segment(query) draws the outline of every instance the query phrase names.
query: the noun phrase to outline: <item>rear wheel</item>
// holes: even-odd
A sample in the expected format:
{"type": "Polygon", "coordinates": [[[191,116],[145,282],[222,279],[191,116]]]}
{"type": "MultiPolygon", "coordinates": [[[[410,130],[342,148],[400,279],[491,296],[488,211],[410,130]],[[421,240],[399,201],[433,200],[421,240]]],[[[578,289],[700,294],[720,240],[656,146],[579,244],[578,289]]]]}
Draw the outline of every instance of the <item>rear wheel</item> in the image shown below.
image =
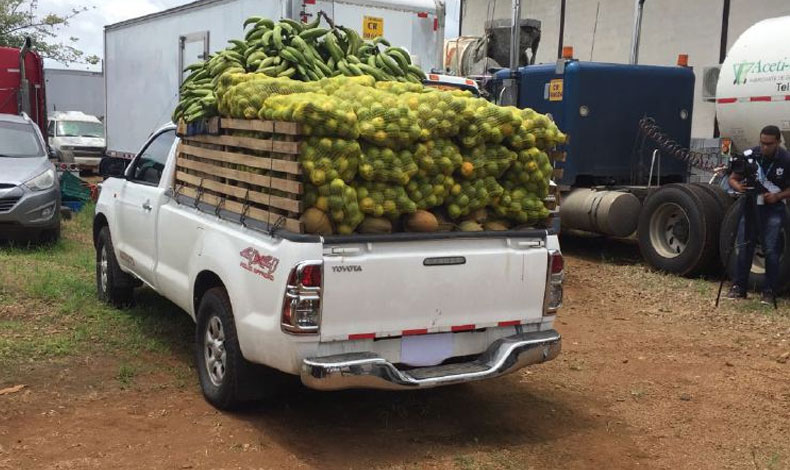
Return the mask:
{"type": "Polygon", "coordinates": [[[195,359],[202,391],[207,401],[217,408],[223,410],[233,410],[265,397],[277,389],[277,373],[268,368],[251,363],[243,357],[239,344],[230,301],[224,287],[215,287],[208,290],[201,299],[197,314],[195,359]]]}
{"type": "Polygon", "coordinates": [[[661,188],[649,196],[645,202],[639,219],[638,238],[641,253],[648,263],[657,269],[681,275],[690,275],[701,271],[709,260],[710,250],[708,243],[710,224],[705,212],[705,203],[696,191],[679,184],[672,184],[661,188]]]}

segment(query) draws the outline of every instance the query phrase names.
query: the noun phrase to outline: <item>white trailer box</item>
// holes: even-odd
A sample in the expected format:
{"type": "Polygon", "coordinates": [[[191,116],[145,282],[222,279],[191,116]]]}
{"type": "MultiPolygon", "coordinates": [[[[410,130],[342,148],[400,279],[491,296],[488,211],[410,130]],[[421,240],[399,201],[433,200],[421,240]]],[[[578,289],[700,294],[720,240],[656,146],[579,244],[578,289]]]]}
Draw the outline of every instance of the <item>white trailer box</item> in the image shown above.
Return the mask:
{"type": "Polygon", "coordinates": [[[178,100],[178,90],[184,67],[201,59],[208,54],[225,48],[229,39],[243,38],[243,22],[248,16],[258,15],[276,19],[284,17],[313,20],[318,11],[323,11],[338,24],[356,29],[361,35],[381,33],[395,45],[406,48],[415,58],[415,62],[427,71],[439,65],[439,48],[443,41],[443,20],[438,18],[435,0],[302,0],[200,0],[182,6],[104,27],[104,34],[107,149],[111,155],[134,153],[153,131],[170,120],[170,115],[178,100]]]}

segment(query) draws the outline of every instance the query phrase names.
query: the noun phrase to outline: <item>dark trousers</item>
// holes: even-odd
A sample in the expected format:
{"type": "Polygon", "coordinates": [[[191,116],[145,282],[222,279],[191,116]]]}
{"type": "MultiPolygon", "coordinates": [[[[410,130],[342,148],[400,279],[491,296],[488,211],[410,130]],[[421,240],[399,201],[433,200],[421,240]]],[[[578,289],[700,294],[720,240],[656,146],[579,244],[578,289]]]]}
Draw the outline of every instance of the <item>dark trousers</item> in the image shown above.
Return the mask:
{"type": "Polygon", "coordinates": [[[747,230],[746,223],[746,214],[742,215],[738,232],[738,245],[737,270],[734,283],[745,291],[748,285],[748,278],[751,270],[755,248],[758,236],[758,225],[762,236],[760,241],[765,259],[765,267],[766,275],[763,291],[777,292],[779,287],[780,263],[780,256],[781,252],[780,241],[781,230],[784,222],[785,214],[785,206],[782,202],[774,204],[757,206],[757,220],[750,223],[747,230]]]}

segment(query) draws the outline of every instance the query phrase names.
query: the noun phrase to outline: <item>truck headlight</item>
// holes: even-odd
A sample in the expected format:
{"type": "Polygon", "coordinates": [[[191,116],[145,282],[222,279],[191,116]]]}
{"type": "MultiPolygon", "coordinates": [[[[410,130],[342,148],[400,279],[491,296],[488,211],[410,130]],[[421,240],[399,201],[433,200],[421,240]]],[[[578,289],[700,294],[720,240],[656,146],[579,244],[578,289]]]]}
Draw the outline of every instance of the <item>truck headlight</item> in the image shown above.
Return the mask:
{"type": "Polygon", "coordinates": [[[53,187],[55,183],[55,173],[54,169],[49,169],[25,182],[25,186],[34,191],[41,191],[49,189],[53,187]]]}

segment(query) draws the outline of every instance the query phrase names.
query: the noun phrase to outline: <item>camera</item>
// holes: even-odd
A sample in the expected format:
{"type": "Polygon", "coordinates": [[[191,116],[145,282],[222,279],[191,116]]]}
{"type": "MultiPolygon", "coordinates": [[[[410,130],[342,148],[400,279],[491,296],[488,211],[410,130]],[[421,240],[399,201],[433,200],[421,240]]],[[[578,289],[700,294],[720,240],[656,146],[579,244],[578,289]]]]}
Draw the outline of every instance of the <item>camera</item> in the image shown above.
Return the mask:
{"type": "Polygon", "coordinates": [[[741,154],[735,154],[731,157],[730,164],[730,171],[743,177],[743,182],[747,187],[756,188],[762,188],[762,184],[759,180],[759,165],[753,155],[753,151],[750,149],[741,154]]]}

